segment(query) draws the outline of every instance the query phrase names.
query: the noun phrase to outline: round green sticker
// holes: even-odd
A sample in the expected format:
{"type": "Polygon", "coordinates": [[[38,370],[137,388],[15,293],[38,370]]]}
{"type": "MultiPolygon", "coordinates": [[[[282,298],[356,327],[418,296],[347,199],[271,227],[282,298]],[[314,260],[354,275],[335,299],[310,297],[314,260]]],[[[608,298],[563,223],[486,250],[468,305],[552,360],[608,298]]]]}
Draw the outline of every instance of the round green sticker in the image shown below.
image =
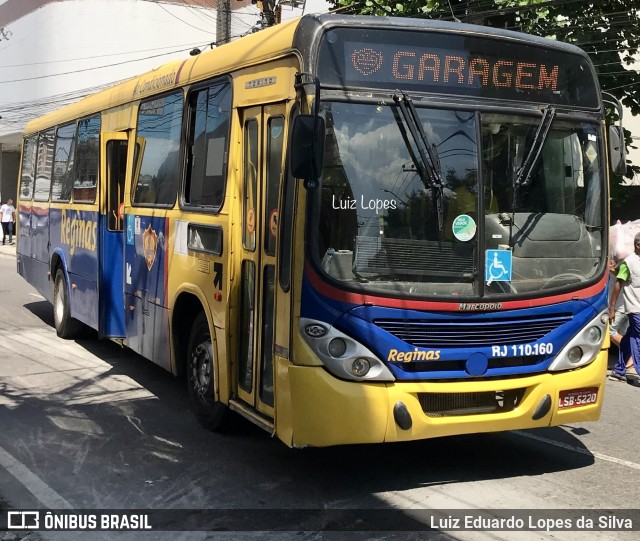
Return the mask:
{"type": "Polygon", "coordinates": [[[474,219],[470,216],[465,214],[461,214],[454,219],[452,226],[452,231],[455,238],[461,241],[470,241],[475,235],[477,227],[474,219]]]}

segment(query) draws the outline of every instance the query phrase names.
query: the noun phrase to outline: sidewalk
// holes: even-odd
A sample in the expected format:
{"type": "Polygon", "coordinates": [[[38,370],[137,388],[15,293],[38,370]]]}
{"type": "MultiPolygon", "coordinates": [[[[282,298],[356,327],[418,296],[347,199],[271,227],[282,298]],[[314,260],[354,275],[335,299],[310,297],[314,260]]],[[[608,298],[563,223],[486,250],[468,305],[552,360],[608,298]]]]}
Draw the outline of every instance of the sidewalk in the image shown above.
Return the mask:
{"type": "Polygon", "coordinates": [[[13,257],[15,257],[16,253],[16,246],[15,241],[14,239],[14,244],[12,245],[7,244],[3,245],[0,242],[0,256],[13,257]]]}

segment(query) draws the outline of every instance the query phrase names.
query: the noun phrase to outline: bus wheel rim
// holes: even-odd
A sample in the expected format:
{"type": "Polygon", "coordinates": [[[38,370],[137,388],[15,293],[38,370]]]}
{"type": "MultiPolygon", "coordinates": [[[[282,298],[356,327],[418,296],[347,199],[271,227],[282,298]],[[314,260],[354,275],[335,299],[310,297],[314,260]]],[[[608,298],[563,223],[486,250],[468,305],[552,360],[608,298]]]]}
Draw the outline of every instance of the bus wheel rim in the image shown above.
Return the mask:
{"type": "Polygon", "coordinates": [[[62,321],[64,313],[64,302],[63,285],[59,283],[56,289],[55,308],[55,312],[56,322],[59,323],[62,321]]]}
{"type": "Polygon", "coordinates": [[[194,350],[192,358],[192,375],[194,388],[199,395],[204,396],[209,388],[211,381],[211,355],[210,348],[208,343],[200,343],[194,350]]]}

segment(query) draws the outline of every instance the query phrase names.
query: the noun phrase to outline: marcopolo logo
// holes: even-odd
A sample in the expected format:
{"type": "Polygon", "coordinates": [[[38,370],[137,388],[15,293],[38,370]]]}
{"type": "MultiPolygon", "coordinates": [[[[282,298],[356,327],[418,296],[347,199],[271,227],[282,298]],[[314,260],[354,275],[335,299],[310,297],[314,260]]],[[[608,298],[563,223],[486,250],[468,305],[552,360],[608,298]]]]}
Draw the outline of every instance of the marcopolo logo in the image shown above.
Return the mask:
{"type": "Polygon", "coordinates": [[[498,303],[459,303],[458,308],[459,311],[474,311],[497,310],[502,310],[502,303],[496,302],[498,303]]]}

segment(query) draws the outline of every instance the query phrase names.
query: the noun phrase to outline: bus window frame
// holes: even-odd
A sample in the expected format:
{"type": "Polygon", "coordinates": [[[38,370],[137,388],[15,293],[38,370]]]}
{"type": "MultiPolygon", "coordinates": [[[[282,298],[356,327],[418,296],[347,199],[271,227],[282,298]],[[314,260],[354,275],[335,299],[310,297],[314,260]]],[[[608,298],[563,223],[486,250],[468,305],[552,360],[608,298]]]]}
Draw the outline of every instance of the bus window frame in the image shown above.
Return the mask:
{"type": "Polygon", "coordinates": [[[222,75],[194,84],[187,89],[184,98],[183,124],[182,137],[182,150],[181,177],[178,192],[178,203],[180,210],[215,215],[219,215],[223,210],[229,182],[229,161],[231,145],[231,136],[233,127],[234,105],[234,87],[232,78],[227,75],[222,75]],[[228,85],[230,97],[229,126],[226,143],[227,161],[224,167],[224,185],[220,206],[197,205],[187,202],[185,198],[186,186],[188,173],[187,172],[188,165],[186,157],[188,151],[187,146],[192,134],[191,117],[192,110],[190,104],[190,100],[193,93],[210,88],[218,84],[224,84],[228,85]]]}
{"type": "Polygon", "coordinates": [[[185,87],[180,86],[161,93],[152,95],[139,100],[136,109],[135,132],[136,142],[140,150],[134,157],[134,172],[135,176],[131,185],[129,195],[129,201],[132,208],[146,208],[173,209],[176,205],[176,200],[180,200],[180,191],[184,176],[185,131],[186,111],[185,87]],[[146,139],[141,141],[139,120],[140,116],[140,108],[143,103],[151,102],[164,97],[181,94],[182,100],[182,113],[178,152],[178,174],[183,178],[179,178],[176,187],[176,196],[172,203],[147,203],[135,201],[135,196],[140,178],[141,169],[147,144],[146,139]]]}
{"type": "MultiPolygon", "coordinates": [[[[124,217],[119,215],[120,204],[124,205],[126,189],[126,175],[128,159],[129,145],[129,139],[120,139],[107,135],[106,141],[104,141],[104,146],[105,154],[104,159],[106,166],[105,185],[106,183],[106,218],[105,223],[107,232],[122,232],[124,228],[124,217]],[[122,202],[120,203],[116,197],[117,204],[113,208],[112,203],[113,192],[112,171],[112,161],[113,153],[110,149],[114,143],[124,144],[125,151],[124,155],[125,159],[124,162],[122,186],[122,202]],[[111,220],[115,217],[115,226],[111,220]],[[115,210],[116,215],[110,212],[115,210]]],[[[128,134],[126,132],[115,132],[120,133],[128,134]]]]}
{"type": "Polygon", "coordinates": [[[36,132],[24,137],[23,140],[21,152],[20,168],[19,187],[17,198],[20,201],[28,202],[33,202],[35,183],[35,174],[37,162],[38,144],[38,140],[39,132],[36,132]],[[33,140],[35,147],[33,155],[33,176],[31,180],[30,197],[22,196],[24,167],[25,145],[29,139],[33,140]]]}
{"type": "Polygon", "coordinates": [[[72,202],[74,189],[75,177],[75,165],[76,161],[75,156],[78,131],[78,119],[61,124],[55,126],[54,160],[55,165],[55,156],[57,148],[58,138],[58,132],[59,130],[68,126],[75,126],[74,134],[72,143],[74,160],[73,163],[72,170],[66,173],[71,175],[72,183],[70,193],[70,197],[66,199],[53,199],[53,177],[52,175],[50,202],[55,203],[68,203],[72,202]]]}
{"type": "Polygon", "coordinates": [[[274,211],[279,214],[279,203],[282,189],[281,186],[285,178],[285,169],[283,166],[286,160],[285,156],[287,151],[285,134],[286,120],[286,114],[278,114],[266,118],[265,129],[266,144],[265,153],[265,175],[263,184],[264,194],[265,210],[263,218],[263,226],[264,230],[263,241],[263,253],[271,257],[276,257],[278,248],[278,236],[270,234],[270,221],[274,211]],[[274,156],[273,138],[271,136],[274,118],[281,120],[282,138],[280,145],[279,160],[277,164],[272,159],[274,156]],[[274,165],[277,165],[277,171],[274,175],[277,179],[272,177],[274,165]]]}
{"type": "Polygon", "coordinates": [[[243,148],[242,159],[241,195],[242,215],[242,222],[244,226],[241,233],[243,250],[254,253],[259,249],[258,232],[261,225],[257,221],[258,206],[262,203],[262,199],[259,195],[261,188],[260,184],[261,166],[264,165],[260,162],[261,154],[261,130],[263,126],[262,121],[254,116],[244,120],[241,128],[243,136],[242,141],[243,148]],[[249,231],[246,225],[248,223],[249,211],[253,211],[253,231],[249,231]],[[250,158],[255,158],[255,163],[251,163],[250,158]],[[251,164],[254,169],[249,173],[251,164]]]}
{"type": "Polygon", "coordinates": [[[73,178],[73,183],[72,196],[69,202],[80,204],[93,205],[97,203],[100,183],[100,162],[101,158],[100,151],[100,142],[103,126],[102,111],[76,119],[76,130],[74,155],[73,178]],[[96,174],[97,172],[96,182],[94,190],[94,196],[92,200],[78,199],[76,198],[75,193],[78,188],[76,187],[78,166],[78,159],[79,131],[81,122],[93,119],[98,117],[100,124],[98,134],[98,149],[96,174]]]}
{"type": "Polygon", "coordinates": [[[36,188],[38,176],[38,161],[41,137],[46,137],[46,133],[52,133],[54,143],[53,147],[52,158],[56,155],[55,154],[55,142],[57,138],[56,127],[54,126],[41,131],[37,133],[36,154],[34,176],[32,197],[31,201],[38,203],[50,203],[51,195],[53,168],[53,158],[52,160],[51,169],[48,180],[47,198],[36,198],[36,188]]]}

